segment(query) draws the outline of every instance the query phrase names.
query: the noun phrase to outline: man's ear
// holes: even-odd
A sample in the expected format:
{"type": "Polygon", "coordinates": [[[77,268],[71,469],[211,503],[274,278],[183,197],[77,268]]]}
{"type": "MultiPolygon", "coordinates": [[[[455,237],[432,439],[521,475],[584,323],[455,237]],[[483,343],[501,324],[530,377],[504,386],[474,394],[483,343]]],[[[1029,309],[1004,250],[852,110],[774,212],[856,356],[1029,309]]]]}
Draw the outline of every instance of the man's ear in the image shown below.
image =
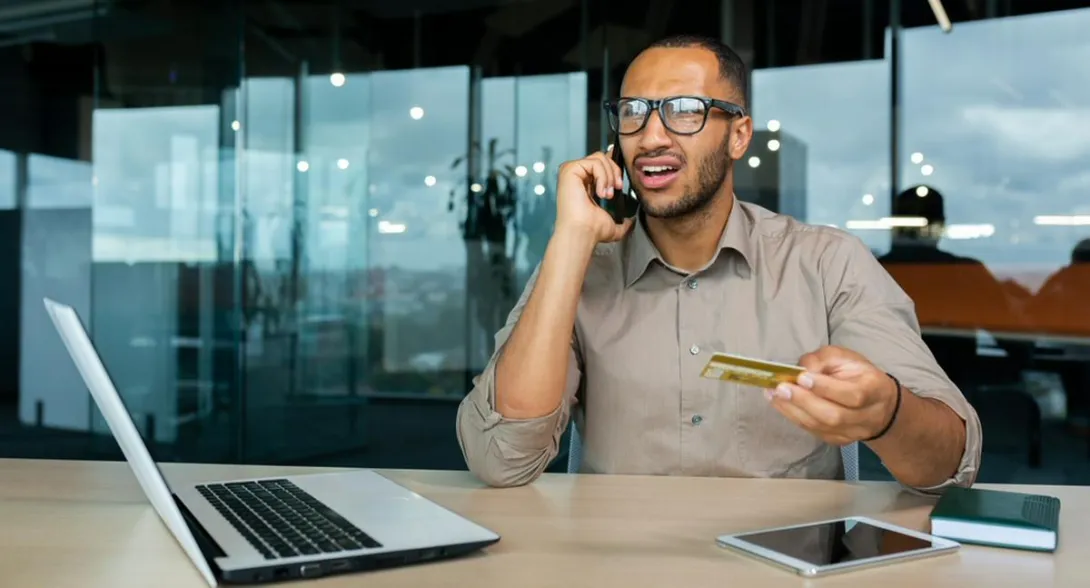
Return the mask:
{"type": "Polygon", "coordinates": [[[751,141],[753,132],[753,121],[751,117],[745,116],[731,127],[730,148],[730,157],[735,160],[740,160],[747,151],[751,141]]]}

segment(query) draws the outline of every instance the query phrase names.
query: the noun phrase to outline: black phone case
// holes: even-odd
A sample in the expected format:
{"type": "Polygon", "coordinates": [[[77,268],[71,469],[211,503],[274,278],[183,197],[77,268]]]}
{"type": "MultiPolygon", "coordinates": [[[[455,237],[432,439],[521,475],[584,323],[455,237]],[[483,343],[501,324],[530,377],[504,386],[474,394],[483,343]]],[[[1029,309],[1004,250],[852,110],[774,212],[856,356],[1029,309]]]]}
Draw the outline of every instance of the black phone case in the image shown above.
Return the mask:
{"type": "Polygon", "coordinates": [[[630,218],[636,214],[636,202],[630,193],[631,187],[625,168],[623,155],[620,149],[619,137],[614,135],[611,154],[613,162],[622,170],[623,186],[621,190],[616,190],[612,199],[599,198],[599,203],[611,216],[617,225],[623,223],[625,219],[630,218]]]}

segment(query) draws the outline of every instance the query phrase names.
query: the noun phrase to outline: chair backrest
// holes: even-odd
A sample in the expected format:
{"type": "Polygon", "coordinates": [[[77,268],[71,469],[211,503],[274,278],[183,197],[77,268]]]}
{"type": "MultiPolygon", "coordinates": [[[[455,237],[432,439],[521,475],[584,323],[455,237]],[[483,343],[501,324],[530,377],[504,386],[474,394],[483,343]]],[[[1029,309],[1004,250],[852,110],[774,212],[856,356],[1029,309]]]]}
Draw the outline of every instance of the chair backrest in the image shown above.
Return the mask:
{"type": "MultiPolygon", "coordinates": [[[[845,481],[859,481],[859,452],[858,443],[852,443],[841,448],[842,460],[844,465],[845,481]]],[[[567,469],[568,473],[578,473],[581,461],[582,453],[582,447],[581,440],[576,427],[572,425],[569,443],[568,464],[567,469]]]]}

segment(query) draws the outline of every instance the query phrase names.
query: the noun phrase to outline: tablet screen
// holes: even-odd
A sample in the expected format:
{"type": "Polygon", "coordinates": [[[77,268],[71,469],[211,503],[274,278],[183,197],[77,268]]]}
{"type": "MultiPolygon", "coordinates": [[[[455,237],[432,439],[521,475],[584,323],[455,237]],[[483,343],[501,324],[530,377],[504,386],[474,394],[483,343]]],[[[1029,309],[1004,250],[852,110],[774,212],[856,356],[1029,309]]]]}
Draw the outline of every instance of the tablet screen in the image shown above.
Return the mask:
{"type": "Polygon", "coordinates": [[[841,563],[874,557],[891,555],[932,548],[932,542],[851,519],[815,524],[788,529],[757,532],[738,536],[743,540],[753,544],[818,566],[841,563]]]}

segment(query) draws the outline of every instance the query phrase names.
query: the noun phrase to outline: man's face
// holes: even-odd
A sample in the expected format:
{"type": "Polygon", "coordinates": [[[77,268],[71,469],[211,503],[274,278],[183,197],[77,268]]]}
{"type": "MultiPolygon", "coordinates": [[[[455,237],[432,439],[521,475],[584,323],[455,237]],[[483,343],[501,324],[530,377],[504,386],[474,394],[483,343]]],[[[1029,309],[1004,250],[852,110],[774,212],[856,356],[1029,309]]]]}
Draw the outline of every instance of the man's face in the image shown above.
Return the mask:
{"type": "MultiPolygon", "coordinates": [[[[712,106],[703,130],[693,135],[674,134],[666,127],[657,112],[653,112],[640,132],[619,137],[628,172],[643,209],[648,216],[660,218],[680,218],[701,210],[714,198],[725,182],[734,161],[743,156],[752,134],[752,120],[748,117],[739,118],[712,106]]],[[[691,96],[712,98],[740,104],[743,98],[719,74],[718,62],[712,52],[699,48],[656,48],[644,52],[629,66],[622,87],[622,97],[654,99],[678,96],[691,96]]]]}

